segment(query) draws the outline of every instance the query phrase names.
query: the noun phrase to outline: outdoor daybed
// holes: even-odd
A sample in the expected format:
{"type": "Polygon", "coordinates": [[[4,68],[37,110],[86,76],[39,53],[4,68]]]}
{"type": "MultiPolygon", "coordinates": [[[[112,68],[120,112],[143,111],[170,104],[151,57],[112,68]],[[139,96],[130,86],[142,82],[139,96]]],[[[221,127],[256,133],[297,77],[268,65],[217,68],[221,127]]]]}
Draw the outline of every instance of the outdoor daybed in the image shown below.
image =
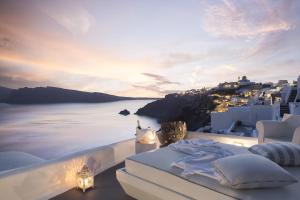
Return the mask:
{"type": "MultiPolygon", "coordinates": [[[[212,200],[220,199],[222,200],[237,199],[258,200],[256,199],[289,200],[299,199],[300,195],[300,182],[283,187],[264,189],[235,189],[222,185],[216,180],[209,177],[200,175],[187,177],[181,176],[181,169],[172,167],[171,164],[175,161],[183,158],[187,155],[181,152],[175,151],[169,147],[165,147],[151,152],[146,152],[127,158],[125,162],[125,168],[117,170],[117,178],[120,183],[127,194],[137,199],[146,200],[153,200],[157,199],[166,200],[179,200],[183,199],[212,200]]],[[[247,148],[226,144],[221,144],[225,147],[235,151],[236,154],[251,154],[247,148]]],[[[300,180],[300,167],[284,167],[296,179],[300,180]]]]}

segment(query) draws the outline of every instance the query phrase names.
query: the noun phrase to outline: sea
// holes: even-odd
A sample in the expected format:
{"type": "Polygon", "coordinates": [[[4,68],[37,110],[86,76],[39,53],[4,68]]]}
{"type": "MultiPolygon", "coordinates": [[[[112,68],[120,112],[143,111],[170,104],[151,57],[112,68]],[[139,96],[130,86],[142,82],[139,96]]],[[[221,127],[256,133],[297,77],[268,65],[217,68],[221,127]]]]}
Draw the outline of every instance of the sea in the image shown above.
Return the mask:
{"type": "Polygon", "coordinates": [[[91,148],[105,145],[128,139],[134,138],[138,119],[143,128],[151,127],[153,129],[158,130],[160,126],[155,119],[146,117],[138,116],[133,114],[139,109],[154,100],[127,100],[105,103],[75,103],[53,104],[31,105],[20,105],[0,104],[0,152],[17,151],[28,153],[47,160],[58,158],[69,154],[91,148]],[[131,114],[127,116],[117,114],[124,109],[130,110],[131,114]]]}

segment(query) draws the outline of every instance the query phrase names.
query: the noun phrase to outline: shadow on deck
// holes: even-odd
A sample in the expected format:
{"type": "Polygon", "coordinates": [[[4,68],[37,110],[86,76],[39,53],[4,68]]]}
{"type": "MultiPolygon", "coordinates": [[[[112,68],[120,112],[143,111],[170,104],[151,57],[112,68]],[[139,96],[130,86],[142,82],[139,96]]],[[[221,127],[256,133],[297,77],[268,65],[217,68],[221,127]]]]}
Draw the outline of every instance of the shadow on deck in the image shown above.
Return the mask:
{"type": "Polygon", "coordinates": [[[121,187],[118,181],[117,181],[115,173],[117,169],[124,167],[124,163],[122,163],[109,169],[101,173],[95,177],[95,188],[93,189],[88,190],[84,193],[80,190],[75,188],[70,190],[51,199],[52,200],[97,200],[101,199],[106,200],[134,200],[133,198],[127,195],[121,187]]]}

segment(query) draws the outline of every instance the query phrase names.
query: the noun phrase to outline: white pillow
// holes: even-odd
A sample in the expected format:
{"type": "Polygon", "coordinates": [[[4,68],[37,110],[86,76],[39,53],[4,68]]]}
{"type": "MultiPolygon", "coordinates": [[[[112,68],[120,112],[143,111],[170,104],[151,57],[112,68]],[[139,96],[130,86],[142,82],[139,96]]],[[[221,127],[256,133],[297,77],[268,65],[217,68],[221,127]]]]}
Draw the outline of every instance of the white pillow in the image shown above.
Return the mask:
{"type": "Polygon", "coordinates": [[[275,143],[268,143],[258,144],[251,147],[248,150],[253,153],[260,155],[273,161],[280,165],[287,166],[300,166],[300,145],[292,144],[294,143],[282,142],[277,142],[275,143]]]}
{"type": "Polygon", "coordinates": [[[241,154],[239,155],[231,156],[220,159],[214,162],[214,166],[216,170],[220,176],[219,180],[220,184],[228,186],[237,189],[243,189],[266,188],[279,187],[288,185],[298,181],[294,178],[293,178],[291,174],[284,169],[279,166],[275,163],[261,156],[252,154],[241,154]]]}

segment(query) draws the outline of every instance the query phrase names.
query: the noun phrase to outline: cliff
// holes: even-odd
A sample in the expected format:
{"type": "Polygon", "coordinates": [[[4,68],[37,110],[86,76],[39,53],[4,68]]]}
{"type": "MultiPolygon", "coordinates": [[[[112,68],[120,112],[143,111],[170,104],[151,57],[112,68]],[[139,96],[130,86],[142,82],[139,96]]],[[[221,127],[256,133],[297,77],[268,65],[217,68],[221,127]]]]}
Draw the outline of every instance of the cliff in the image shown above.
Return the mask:
{"type": "Polygon", "coordinates": [[[148,104],[144,107],[139,109],[136,113],[137,115],[141,115],[155,118],[159,121],[170,121],[179,120],[187,122],[187,127],[189,131],[193,131],[198,129],[206,125],[210,122],[210,112],[214,110],[215,106],[213,101],[213,97],[209,95],[208,91],[199,91],[199,92],[180,94],[170,94],[165,96],[165,98],[152,102],[148,104]]]}

